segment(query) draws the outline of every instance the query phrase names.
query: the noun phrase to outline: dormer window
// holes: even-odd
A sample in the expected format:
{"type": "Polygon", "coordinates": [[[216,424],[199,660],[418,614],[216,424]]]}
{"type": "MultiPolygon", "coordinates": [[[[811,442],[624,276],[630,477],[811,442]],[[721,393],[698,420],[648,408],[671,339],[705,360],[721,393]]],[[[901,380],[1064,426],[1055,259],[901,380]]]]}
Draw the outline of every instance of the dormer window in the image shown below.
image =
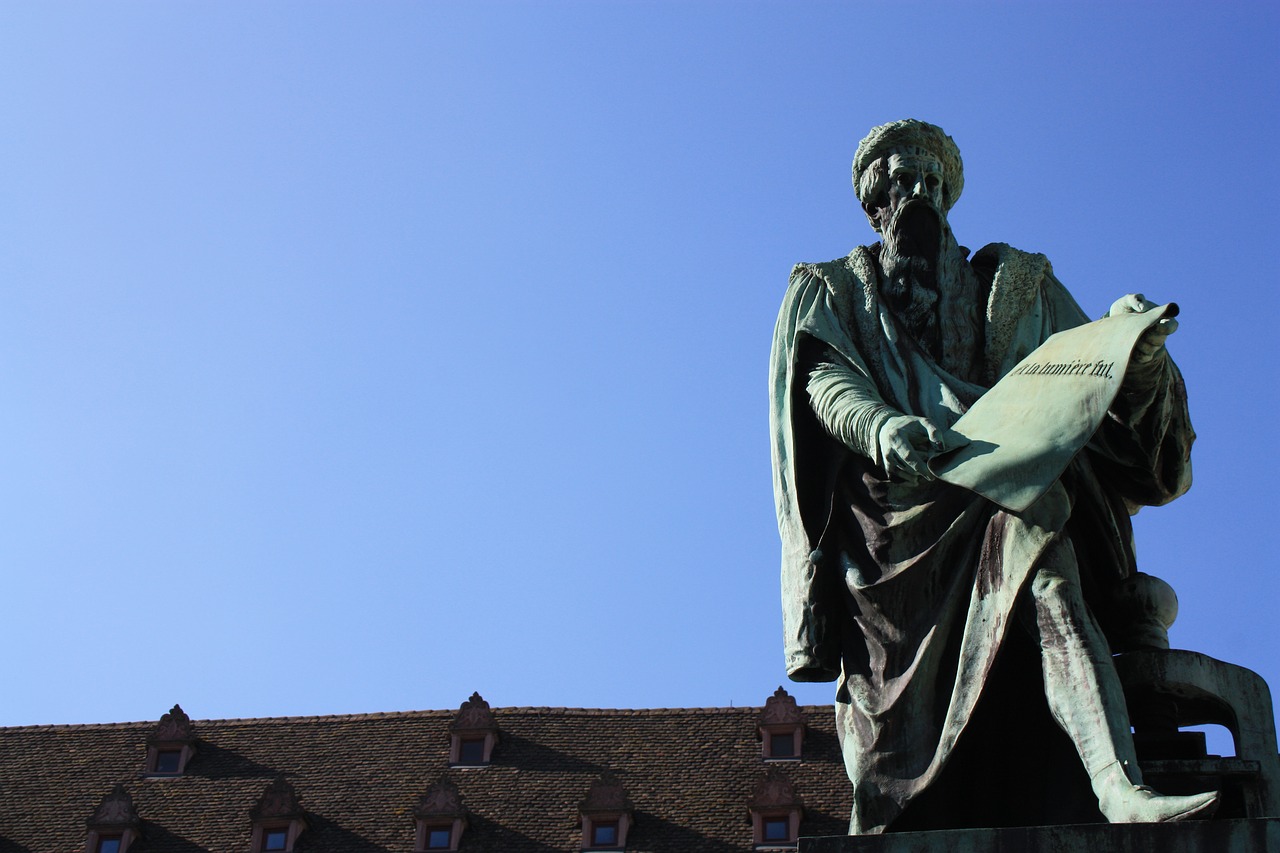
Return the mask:
{"type": "Polygon", "coordinates": [[[430,826],[425,829],[426,839],[425,850],[451,850],[455,849],[452,843],[452,826],[442,825],[444,826],[430,826]]]}
{"type": "Polygon", "coordinates": [[[796,742],[796,732],[777,733],[772,731],[769,735],[768,757],[776,759],[788,759],[797,757],[796,742]]]}
{"type": "Polygon", "coordinates": [[[141,823],[130,796],[122,785],[117,785],[101,802],[86,822],[88,831],[84,849],[85,853],[127,853],[133,843],[138,840],[141,823]]]}
{"type": "Polygon", "coordinates": [[[163,749],[157,751],[153,773],[160,775],[175,775],[180,773],[182,764],[182,749],[163,749]]]}
{"type": "Polygon", "coordinates": [[[96,847],[96,853],[121,853],[123,840],[121,836],[112,835],[114,836],[99,836],[96,847]]]}
{"type": "Polygon", "coordinates": [[[755,821],[754,832],[754,847],[758,850],[787,850],[796,849],[798,845],[798,820],[787,814],[772,816],[761,816],[755,821]]]}
{"type": "Polygon", "coordinates": [[[288,837],[289,833],[287,827],[272,829],[264,829],[263,834],[263,842],[262,849],[265,851],[286,851],[288,848],[288,837]]]}
{"type": "Polygon", "coordinates": [[[485,756],[486,738],[459,738],[459,750],[458,763],[462,764],[477,765],[486,763],[485,756]]]}
{"type": "Polygon", "coordinates": [[[617,821],[592,822],[591,845],[598,848],[606,848],[618,846],[619,826],[617,821]]]}
{"type": "Polygon", "coordinates": [[[457,788],[450,780],[442,779],[431,786],[421,798],[414,810],[416,822],[416,836],[415,851],[456,851],[466,826],[466,814],[457,788]]]}
{"type": "Polygon", "coordinates": [[[456,767],[480,767],[489,765],[498,737],[498,730],[495,719],[488,703],[477,693],[473,693],[469,700],[462,705],[450,726],[451,740],[449,764],[456,767]]]}
{"type": "Polygon", "coordinates": [[[194,729],[190,719],[178,704],[166,713],[147,737],[147,754],[146,775],[158,777],[180,776],[195,753],[196,741],[194,729]]]}
{"type": "Polygon", "coordinates": [[[587,796],[579,805],[582,818],[582,847],[583,851],[624,850],[627,842],[627,836],[633,822],[633,806],[620,782],[610,774],[606,773],[590,785],[587,796]]]}
{"type": "Polygon", "coordinates": [[[762,743],[762,758],[767,761],[796,761],[802,758],[804,719],[793,698],[780,686],[767,700],[758,722],[758,730],[762,743]]]}
{"type": "Polygon", "coordinates": [[[753,843],[756,850],[791,850],[797,847],[803,808],[803,802],[796,793],[790,780],[780,768],[775,767],[759,782],[748,801],[749,817],[752,825],[753,843]]]}
{"type": "Polygon", "coordinates": [[[279,777],[270,784],[250,813],[252,822],[251,850],[255,853],[289,853],[294,850],[294,846],[299,836],[306,828],[305,813],[300,804],[298,796],[292,785],[283,777],[279,777]]]}

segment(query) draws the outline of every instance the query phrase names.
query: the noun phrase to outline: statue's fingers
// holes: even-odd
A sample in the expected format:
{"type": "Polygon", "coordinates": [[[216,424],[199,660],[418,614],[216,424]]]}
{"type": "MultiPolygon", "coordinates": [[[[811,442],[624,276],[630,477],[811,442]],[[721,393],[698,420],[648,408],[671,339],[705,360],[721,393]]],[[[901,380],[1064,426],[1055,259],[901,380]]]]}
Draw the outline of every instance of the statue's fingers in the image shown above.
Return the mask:
{"type": "Polygon", "coordinates": [[[915,474],[899,459],[886,460],[886,474],[892,479],[907,481],[915,481],[915,474]]]}
{"type": "Polygon", "coordinates": [[[939,450],[944,446],[943,431],[936,426],[932,421],[924,420],[923,423],[927,433],[927,437],[932,449],[939,450]]]}
{"type": "Polygon", "coordinates": [[[1140,353],[1148,353],[1156,351],[1164,345],[1164,336],[1156,334],[1147,334],[1140,338],[1135,347],[1135,350],[1140,353]]]}
{"type": "Polygon", "coordinates": [[[903,461],[913,475],[912,480],[928,480],[933,478],[933,474],[929,469],[927,463],[927,458],[919,453],[913,453],[903,461]]]}
{"type": "Polygon", "coordinates": [[[1135,313],[1142,313],[1145,300],[1142,294],[1126,294],[1114,302],[1109,309],[1106,316],[1116,316],[1120,314],[1135,313]]]}
{"type": "Polygon", "coordinates": [[[1150,360],[1164,347],[1167,337],[1177,329],[1177,324],[1174,319],[1164,320],[1150,328],[1140,337],[1135,348],[1140,358],[1144,360],[1150,360]],[[1166,321],[1172,325],[1165,325],[1166,321]]]}
{"type": "Polygon", "coordinates": [[[892,478],[896,478],[913,482],[917,480],[919,475],[917,467],[913,463],[914,452],[905,442],[895,441],[886,457],[886,473],[892,478]]]}

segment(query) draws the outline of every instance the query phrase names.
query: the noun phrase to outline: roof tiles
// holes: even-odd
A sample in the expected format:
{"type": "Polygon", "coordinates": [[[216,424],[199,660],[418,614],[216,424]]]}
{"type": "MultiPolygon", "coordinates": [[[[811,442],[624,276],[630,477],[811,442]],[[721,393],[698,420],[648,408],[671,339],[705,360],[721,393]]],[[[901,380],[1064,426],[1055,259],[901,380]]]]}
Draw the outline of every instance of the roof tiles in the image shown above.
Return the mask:
{"type": "Polygon", "coordinates": [[[801,706],[806,729],[803,762],[763,762],[757,729],[761,708],[645,709],[493,708],[500,737],[489,767],[449,768],[450,726],[456,711],[425,711],[335,716],[195,721],[198,751],[181,777],[145,777],[147,741],[155,722],[0,728],[0,853],[64,853],[84,849],[87,819],[116,784],[124,784],[142,821],[143,840],[130,853],[180,853],[249,851],[252,827],[249,814],[270,783],[282,775],[295,788],[308,825],[295,850],[352,853],[414,850],[414,809],[430,786],[443,778],[455,784],[469,820],[461,850],[541,853],[581,850],[579,805],[594,782],[608,771],[623,785],[635,811],[627,849],[639,853],[727,853],[752,849],[747,800],[770,766],[780,767],[804,802],[803,835],[828,835],[846,832],[851,793],[844,772],[830,707],[801,706]]]}

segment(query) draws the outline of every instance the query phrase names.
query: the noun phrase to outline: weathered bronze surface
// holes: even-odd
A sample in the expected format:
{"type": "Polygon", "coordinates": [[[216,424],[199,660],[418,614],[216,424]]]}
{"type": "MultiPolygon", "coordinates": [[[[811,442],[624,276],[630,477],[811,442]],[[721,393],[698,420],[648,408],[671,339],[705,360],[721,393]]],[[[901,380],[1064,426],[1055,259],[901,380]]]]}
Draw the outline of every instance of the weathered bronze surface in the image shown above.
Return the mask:
{"type": "Polygon", "coordinates": [[[783,546],[782,584],[787,669],[793,680],[836,680],[836,712],[854,797],[851,832],[1087,822],[1149,822],[1202,816],[1216,807],[1216,794],[1164,797],[1142,787],[1123,694],[1104,632],[1112,593],[1136,571],[1129,515],[1140,506],[1166,504],[1189,488],[1192,433],[1181,376],[1165,348],[1175,311],[1130,293],[1109,308],[1110,321],[1047,345],[1053,335],[1085,327],[1090,319],[1058,280],[1045,257],[993,243],[971,256],[953,237],[946,216],[963,189],[963,164],[954,141],[934,125],[909,119],[874,128],[857,149],[852,177],[862,207],[882,241],[831,262],[796,265],[778,319],[771,357],[774,487],[783,546]],[[1087,410],[1038,422],[1032,417],[965,435],[963,418],[997,383],[1017,402],[1019,388],[1036,389],[1042,407],[1087,410]],[[1046,344],[1051,361],[1028,357],[1046,344]],[[954,473],[983,468],[972,482],[954,473]]]}

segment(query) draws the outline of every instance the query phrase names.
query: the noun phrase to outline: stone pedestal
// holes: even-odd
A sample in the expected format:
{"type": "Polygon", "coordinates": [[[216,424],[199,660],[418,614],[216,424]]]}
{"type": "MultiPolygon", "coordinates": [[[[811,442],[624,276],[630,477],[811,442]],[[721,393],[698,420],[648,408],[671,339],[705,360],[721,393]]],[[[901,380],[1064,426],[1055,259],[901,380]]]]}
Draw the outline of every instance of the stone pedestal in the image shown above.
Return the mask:
{"type": "Polygon", "coordinates": [[[1280,851],[1280,817],[1236,820],[1217,820],[1162,824],[1093,824],[993,829],[972,829],[876,835],[800,838],[799,853],[1077,853],[1261,853],[1280,851]]]}

